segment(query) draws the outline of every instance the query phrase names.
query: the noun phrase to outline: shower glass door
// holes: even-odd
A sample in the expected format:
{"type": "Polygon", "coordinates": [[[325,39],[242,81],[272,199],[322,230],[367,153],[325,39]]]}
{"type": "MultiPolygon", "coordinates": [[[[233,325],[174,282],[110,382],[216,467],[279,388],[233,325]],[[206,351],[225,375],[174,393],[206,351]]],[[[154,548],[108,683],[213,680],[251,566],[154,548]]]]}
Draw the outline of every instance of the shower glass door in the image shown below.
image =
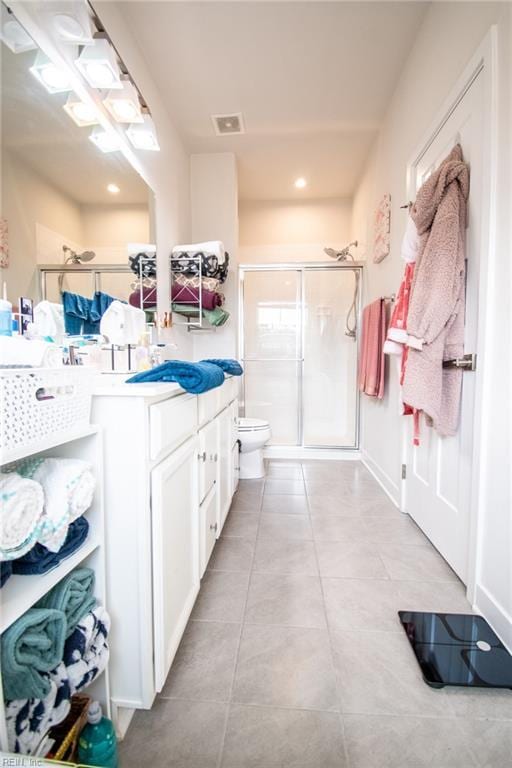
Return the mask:
{"type": "Polygon", "coordinates": [[[357,387],[357,329],[353,336],[346,333],[354,328],[358,310],[358,302],[353,303],[359,272],[349,269],[305,269],[304,274],[304,354],[302,390],[303,394],[303,445],[307,447],[357,447],[358,392],[357,387]]]}
{"type": "Polygon", "coordinates": [[[285,446],[358,448],[357,335],[347,335],[347,330],[352,329],[359,312],[359,298],[355,291],[360,274],[360,268],[295,266],[286,267],[241,268],[241,356],[244,362],[243,405],[245,417],[267,419],[272,429],[271,444],[285,446]]]}
{"type": "Polygon", "coordinates": [[[263,270],[243,272],[243,355],[245,373],[244,380],[244,410],[247,417],[265,419],[270,423],[272,432],[271,443],[279,445],[298,445],[300,441],[300,371],[302,354],[301,319],[301,271],[291,270],[263,270]]]}

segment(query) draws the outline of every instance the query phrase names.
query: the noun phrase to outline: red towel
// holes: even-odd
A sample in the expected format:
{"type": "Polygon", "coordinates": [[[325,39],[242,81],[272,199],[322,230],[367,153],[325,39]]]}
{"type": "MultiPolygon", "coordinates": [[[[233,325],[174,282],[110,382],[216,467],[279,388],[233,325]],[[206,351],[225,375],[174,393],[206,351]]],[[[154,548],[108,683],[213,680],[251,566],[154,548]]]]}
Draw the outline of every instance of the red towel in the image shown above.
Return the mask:
{"type": "Polygon", "coordinates": [[[386,306],[384,299],[378,299],[366,307],[363,312],[362,335],[359,372],[359,390],[369,396],[382,399],[384,395],[385,383],[385,367],[384,346],[387,328],[386,306]]]}

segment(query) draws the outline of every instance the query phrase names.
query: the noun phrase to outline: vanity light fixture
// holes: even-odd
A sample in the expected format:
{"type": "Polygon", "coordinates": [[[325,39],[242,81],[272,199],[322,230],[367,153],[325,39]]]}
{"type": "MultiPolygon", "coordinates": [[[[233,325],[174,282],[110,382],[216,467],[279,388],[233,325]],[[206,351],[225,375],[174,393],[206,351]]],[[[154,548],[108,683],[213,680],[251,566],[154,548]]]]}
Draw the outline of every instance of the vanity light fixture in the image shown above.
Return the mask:
{"type": "Polygon", "coordinates": [[[85,127],[99,124],[96,111],[94,107],[81,101],[73,92],[68,97],[66,104],[63,105],[63,108],[67,113],[79,127],[85,127]]]}
{"type": "Polygon", "coordinates": [[[60,67],[53,62],[42,52],[38,51],[34,64],[30,67],[30,71],[46,89],[50,93],[60,93],[72,90],[71,78],[66,69],[60,67]]]}
{"type": "Polygon", "coordinates": [[[90,45],[94,43],[94,29],[91,17],[88,10],[87,4],[81,0],[75,0],[71,3],[67,0],[66,2],[58,4],[53,2],[50,7],[52,11],[52,24],[61,41],[82,45],[90,45]]]}
{"type": "Polygon", "coordinates": [[[37,46],[29,35],[22,26],[7,9],[6,7],[2,5],[2,19],[0,31],[0,38],[9,49],[15,54],[33,50],[37,50],[37,46]]]}
{"type": "Polygon", "coordinates": [[[133,83],[128,80],[122,80],[122,89],[110,90],[103,102],[104,105],[117,122],[122,123],[143,123],[144,121],[139,100],[138,92],[133,83]]]}
{"type": "Polygon", "coordinates": [[[142,123],[135,123],[130,125],[126,132],[127,137],[135,148],[141,150],[160,151],[155,128],[152,118],[148,114],[144,114],[142,123]]]}
{"type": "Polygon", "coordinates": [[[107,186],[107,191],[112,194],[116,195],[120,193],[120,188],[114,183],[109,183],[107,186]]]}
{"type": "Polygon", "coordinates": [[[107,131],[99,127],[93,129],[88,138],[104,153],[108,153],[120,150],[121,146],[120,140],[115,131],[107,131]]]}
{"type": "Polygon", "coordinates": [[[294,185],[297,189],[302,189],[306,187],[307,186],[307,182],[305,178],[301,177],[300,177],[295,180],[294,185]]]}
{"type": "Polygon", "coordinates": [[[107,39],[101,38],[96,38],[93,45],[84,47],[80,55],[75,62],[77,68],[89,84],[92,87],[100,89],[122,89],[123,85],[121,79],[121,74],[116,55],[114,50],[107,39]]]}

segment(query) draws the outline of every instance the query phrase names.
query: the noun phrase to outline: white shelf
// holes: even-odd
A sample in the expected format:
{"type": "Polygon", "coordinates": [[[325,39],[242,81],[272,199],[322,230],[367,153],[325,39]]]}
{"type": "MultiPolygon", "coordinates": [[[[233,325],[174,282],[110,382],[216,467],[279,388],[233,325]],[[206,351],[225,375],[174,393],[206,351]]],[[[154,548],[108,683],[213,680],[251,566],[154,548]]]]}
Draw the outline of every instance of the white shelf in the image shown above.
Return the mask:
{"type": "Polygon", "coordinates": [[[0,452],[0,466],[7,464],[68,443],[97,433],[100,429],[95,425],[88,425],[86,426],[64,432],[57,432],[50,435],[43,441],[5,452],[0,452]]]}
{"type": "Polygon", "coordinates": [[[0,633],[4,632],[10,625],[29,609],[61,580],[102,544],[99,536],[87,537],[86,542],[74,553],[49,572],[41,575],[12,575],[0,591],[1,616],[0,621],[0,633]]]}

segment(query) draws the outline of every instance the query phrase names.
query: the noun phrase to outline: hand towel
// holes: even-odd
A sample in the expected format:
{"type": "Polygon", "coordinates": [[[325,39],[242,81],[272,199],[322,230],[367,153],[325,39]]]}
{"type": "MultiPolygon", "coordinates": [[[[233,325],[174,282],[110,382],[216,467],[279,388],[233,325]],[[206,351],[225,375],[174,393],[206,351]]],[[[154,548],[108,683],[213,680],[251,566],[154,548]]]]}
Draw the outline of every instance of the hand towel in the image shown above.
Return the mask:
{"type": "Polygon", "coordinates": [[[63,612],[67,621],[66,638],[71,635],[79,622],[96,604],[96,600],[94,596],[95,574],[93,570],[83,566],[74,570],[60,582],[37,603],[38,608],[55,609],[63,612]]]}
{"type": "Polygon", "coordinates": [[[384,345],[386,334],[386,307],[384,299],[378,299],[365,308],[363,312],[363,320],[362,339],[358,379],[358,383],[360,391],[372,397],[382,399],[384,395],[385,379],[385,368],[384,345]]]}
{"type": "MultiPolygon", "coordinates": [[[[97,327],[98,324],[108,308],[116,299],[108,294],[98,291],[94,295],[91,304],[89,316],[89,321],[97,327]]],[[[88,331],[94,333],[99,332],[99,328],[94,331],[88,331]]]]}
{"type": "Polygon", "coordinates": [[[44,699],[50,692],[50,682],[47,673],[56,667],[62,659],[66,632],[66,618],[62,610],[44,607],[36,607],[29,610],[24,614],[2,634],[0,641],[1,647],[1,665],[4,696],[5,700],[32,698],[44,699]]]}
{"type": "Polygon", "coordinates": [[[64,318],[64,309],[62,304],[54,303],[44,300],[34,306],[34,319],[33,323],[35,332],[38,336],[45,337],[49,337],[57,343],[60,343],[65,333],[64,318]]]}
{"type": "Polygon", "coordinates": [[[176,246],[172,249],[172,254],[181,254],[185,253],[194,255],[200,252],[208,255],[212,255],[216,256],[219,265],[224,264],[225,258],[225,251],[223,243],[220,241],[206,241],[201,243],[180,245],[176,246]]]}
{"type": "Polygon", "coordinates": [[[68,638],[65,643],[63,661],[66,666],[71,694],[78,692],[87,686],[101,674],[107,665],[109,657],[109,649],[107,640],[110,629],[110,617],[104,607],[97,606],[79,621],[72,634],[68,638]]]}
{"type": "Polygon", "coordinates": [[[142,293],[142,302],[141,299],[141,292],[139,288],[131,293],[128,300],[130,306],[132,307],[146,310],[151,309],[156,309],[157,303],[157,291],[156,287],[151,287],[143,286],[142,293]]]}
{"type": "Polygon", "coordinates": [[[0,336],[0,358],[2,366],[26,366],[52,368],[58,368],[63,366],[63,359],[62,350],[58,345],[44,341],[35,339],[29,340],[22,336],[0,336]]]}
{"type": "Polygon", "coordinates": [[[43,490],[39,483],[22,477],[17,472],[10,472],[5,474],[0,474],[0,560],[11,560],[22,556],[28,552],[36,543],[41,530],[44,502],[43,490]]]}
{"type": "Polygon", "coordinates": [[[92,504],[96,484],[91,465],[79,459],[57,458],[31,458],[17,463],[14,467],[19,474],[40,484],[44,492],[44,511],[38,541],[52,552],[58,552],[65,541],[69,524],[86,512],[92,504]]]}
{"type": "Polygon", "coordinates": [[[100,333],[108,338],[109,343],[118,345],[137,344],[145,330],[145,324],[146,320],[144,312],[142,310],[125,303],[116,300],[112,302],[101,319],[100,324],[100,333]]]}
{"type": "Polygon", "coordinates": [[[239,376],[243,374],[243,368],[237,360],[233,359],[205,359],[200,362],[206,363],[210,363],[216,365],[222,369],[225,373],[236,376],[239,376]]]}
{"type": "Polygon", "coordinates": [[[88,324],[91,305],[91,300],[83,296],[64,291],[62,297],[64,312],[65,329],[67,334],[74,335],[81,334],[86,323],[88,324]]]}
{"type": "Polygon", "coordinates": [[[156,382],[160,381],[177,383],[188,392],[199,394],[222,385],[224,381],[224,373],[218,366],[207,363],[193,363],[185,361],[172,360],[147,371],[139,373],[129,379],[126,383],[156,382]]]}
{"type": "MultiPolygon", "coordinates": [[[[213,310],[207,310],[203,309],[202,316],[210,325],[217,327],[224,325],[229,318],[229,313],[221,307],[217,307],[213,310]]],[[[197,317],[197,308],[195,308],[190,305],[181,304],[173,302],[172,305],[172,311],[183,316],[193,318],[197,317]]]]}
{"type": "Polygon", "coordinates": [[[12,562],[12,573],[20,575],[30,575],[46,573],[56,567],[64,560],[80,548],[86,539],[89,531],[89,524],[86,518],[82,516],[70,524],[68,529],[66,538],[60,550],[55,553],[50,551],[44,545],[37,543],[26,555],[12,562]]]}
{"type": "Polygon", "coordinates": [[[16,699],[6,703],[6,720],[9,750],[16,754],[31,755],[35,753],[41,740],[51,726],[58,725],[66,718],[70,710],[70,692],[68,675],[65,664],[61,663],[48,674],[50,691],[44,699],[16,699]]]}

